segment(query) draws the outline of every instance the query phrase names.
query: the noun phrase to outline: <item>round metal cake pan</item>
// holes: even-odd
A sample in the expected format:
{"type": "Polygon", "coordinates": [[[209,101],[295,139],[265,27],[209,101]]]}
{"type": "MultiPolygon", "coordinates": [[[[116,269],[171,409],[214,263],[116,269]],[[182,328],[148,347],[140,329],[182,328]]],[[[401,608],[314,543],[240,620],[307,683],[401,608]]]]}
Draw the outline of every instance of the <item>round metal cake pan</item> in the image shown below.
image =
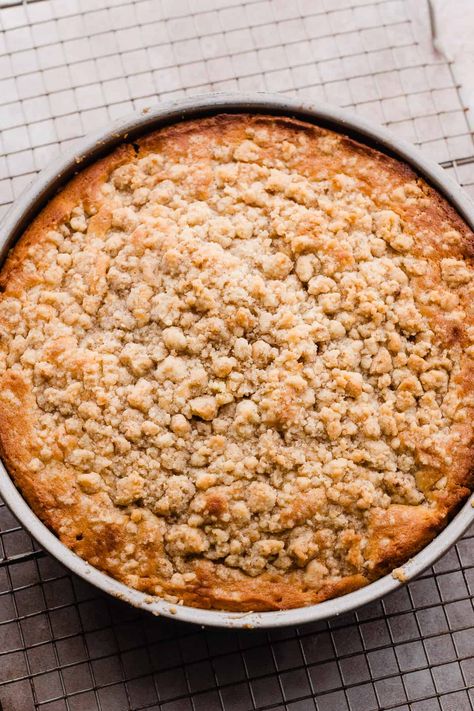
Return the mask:
{"type": "MultiPolygon", "coordinates": [[[[77,172],[110,151],[123,141],[131,142],[139,136],[162,126],[188,119],[220,113],[260,113],[291,116],[336,130],[407,162],[449,201],[469,225],[474,230],[474,206],[461,189],[439,166],[424,158],[417,149],[379,126],[374,125],[345,110],[323,104],[311,104],[300,100],[273,94],[260,93],[256,94],[212,94],[159,105],[116,121],[103,130],[87,136],[45,168],[14,204],[3,221],[0,231],[0,263],[31,221],[53,195],[77,172]]],[[[258,613],[234,613],[175,605],[132,589],[94,568],[70,550],[39,520],[15,486],[4,466],[0,462],[0,495],[16,517],[40,545],[70,570],[105,592],[151,613],[198,624],[235,628],[274,627],[307,623],[340,615],[384,596],[418,575],[445,553],[474,521],[473,496],[460,510],[432,542],[406,563],[397,579],[388,575],[354,592],[311,606],[289,610],[258,613]]]]}

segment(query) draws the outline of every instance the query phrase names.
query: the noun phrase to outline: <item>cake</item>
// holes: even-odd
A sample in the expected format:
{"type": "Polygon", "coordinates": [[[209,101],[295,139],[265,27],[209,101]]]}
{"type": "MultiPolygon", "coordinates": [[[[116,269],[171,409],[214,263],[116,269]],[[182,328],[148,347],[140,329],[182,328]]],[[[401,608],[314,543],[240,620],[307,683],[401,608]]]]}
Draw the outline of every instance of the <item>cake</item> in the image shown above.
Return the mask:
{"type": "Polygon", "coordinates": [[[350,592],[401,566],[437,534],[469,494],[471,486],[474,408],[473,233],[449,204],[405,163],[344,135],[288,117],[240,114],[215,116],[173,124],[127,144],[77,174],[36,217],[10,253],[0,275],[0,438],[2,459],[29,505],[62,542],[91,564],[133,588],[178,604],[238,611],[284,609],[309,605],[350,592]]]}

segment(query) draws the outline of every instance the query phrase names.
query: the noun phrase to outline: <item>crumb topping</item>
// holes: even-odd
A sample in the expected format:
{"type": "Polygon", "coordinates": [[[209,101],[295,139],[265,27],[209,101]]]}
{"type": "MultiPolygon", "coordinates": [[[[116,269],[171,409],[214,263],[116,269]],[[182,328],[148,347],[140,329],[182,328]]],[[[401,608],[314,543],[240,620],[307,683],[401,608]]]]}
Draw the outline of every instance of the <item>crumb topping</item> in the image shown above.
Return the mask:
{"type": "MultiPolygon", "coordinates": [[[[22,267],[31,278],[23,292],[4,296],[0,372],[14,369],[30,381],[39,411],[35,456],[28,465],[31,472],[41,472],[55,459],[74,469],[78,489],[86,496],[104,496],[129,516],[131,531],[145,514],[164,541],[159,575],[191,582],[190,564],[197,556],[255,576],[265,571],[303,570],[305,584],[312,589],[364,569],[370,511],[398,504],[428,508],[434,504],[430,493],[445,487],[454,424],[465,421],[467,400],[457,384],[459,343],[441,344],[430,322],[430,309],[444,310],[452,321],[463,322],[459,292],[473,277],[466,260],[447,257],[437,262],[427,250],[417,250],[417,235],[396,211],[409,200],[422,210],[427,198],[416,179],[381,198],[347,170],[317,178],[292,168],[291,157],[305,150],[305,135],[283,142],[278,160],[267,157],[268,131],[249,128],[245,139],[232,147],[216,140],[203,160],[157,152],[136,158],[116,169],[103,185],[99,209],[77,203],[66,222],[48,233],[39,257],[34,247],[22,267]],[[438,275],[435,290],[419,289],[417,280],[438,275]]],[[[130,573],[137,569],[140,552],[132,546],[122,564],[130,573]]],[[[320,151],[329,152],[331,138],[320,137],[320,151]]]]}

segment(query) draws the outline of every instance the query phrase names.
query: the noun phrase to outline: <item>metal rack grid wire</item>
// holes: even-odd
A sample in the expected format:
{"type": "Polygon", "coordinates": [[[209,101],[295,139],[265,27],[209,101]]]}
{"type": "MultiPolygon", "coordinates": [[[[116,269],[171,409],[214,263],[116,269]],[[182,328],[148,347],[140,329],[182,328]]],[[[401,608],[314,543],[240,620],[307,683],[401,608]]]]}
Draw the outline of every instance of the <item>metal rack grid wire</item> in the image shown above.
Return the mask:
{"type": "MultiPolygon", "coordinates": [[[[474,196],[474,143],[452,66],[433,51],[413,13],[424,0],[194,0],[4,0],[0,5],[0,211],[4,210],[53,154],[86,133],[133,109],[142,109],[159,100],[217,90],[270,90],[340,104],[383,124],[418,145],[424,153],[440,163],[474,196]]],[[[474,530],[469,531],[434,568],[397,593],[345,617],[325,623],[268,631],[223,631],[199,628],[149,616],[103,594],[74,576],[38,548],[5,507],[0,504],[0,703],[4,711],[153,711],[370,711],[374,709],[425,711],[467,711],[474,708],[474,530]]]]}

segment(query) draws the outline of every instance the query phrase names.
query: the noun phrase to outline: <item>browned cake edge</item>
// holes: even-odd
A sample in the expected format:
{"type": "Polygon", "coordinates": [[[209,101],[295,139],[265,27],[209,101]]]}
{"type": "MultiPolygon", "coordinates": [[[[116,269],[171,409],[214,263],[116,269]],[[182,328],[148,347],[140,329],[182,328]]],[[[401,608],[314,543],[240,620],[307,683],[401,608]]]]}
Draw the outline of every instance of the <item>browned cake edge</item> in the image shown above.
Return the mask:
{"type": "MultiPolygon", "coordinates": [[[[20,374],[9,369],[0,381],[0,453],[15,482],[36,514],[58,535],[62,542],[96,567],[128,585],[151,594],[158,583],[167,594],[175,595],[186,604],[204,608],[215,608],[238,611],[284,609],[308,605],[355,590],[406,561],[428,543],[445,524],[469,494],[472,487],[472,445],[466,425],[456,425],[461,433],[460,444],[452,453],[453,467],[448,473],[446,489],[430,495],[437,505],[430,509],[417,506],[393,505],[387,510],[374,511],[369,529],[369,543],[365,553],[371,568],[366,575],[352,575],[314,591],[305,586],[299,570],[283,574],[264,573],[252,578],[237,570],[226,569],[227,577],[225,581],[219,579],[219,569],[225,566],[205,560],[195,561],[197,581],[185,589],[177,589],[156,574],[157,548],[150,539],[140,564],[141,576],[124,575],[120,563],[120,554],[130,541],[130,534],[123,534],[128,516],[115,507],[103,492],[87,496],[76,486],[74,470],[57,461],[38,475],[29,471],[37,405],[32,393],[20,374]],[[105,522],[103,512],[108,509],[110,520],[105,522]]],[[[234,129],[244,139],[246,127],[264,125],[289,136],[302,132],[311,137],[331,135],[338,137],[338,151],[359,157],[353,172],[364,178],[369,188],[384,182],[393,188],[415,178],[429,200],[429,207],[420,215],[406,207],[404,216],[440,234],[441,225],[447,225],[463,234],[462,257],[471,260],[474,253],[474,235],[450,204],[417,176],[408,165],[347,137],[298,120],[282,117],[238,114],[218,116],[177,124],[157,131],[138,140],[138,158],[159,150],[164,141],[174,141],[177,152],[186,151],[191,135],[219,137],[224,129],[234,129]]],[[[47,240],[47,232],[61,224],[80,200],[97,206],[103,200],[99,188],[117,167],[137,157],[135,149],[125,143],[108,156],[82,171],[42,210],[13,249],[0,275],[0,287],[8,295],[17,295],[33,284],[35,278],[21,269],[31,247],[37,248],[47,240]]],[[[465,389],[472,390],[474,386],[472,368],[465,366],[462,375],[465,389]]],[[[442,316],[433,315],[434,322],[444,334],[449,325],[442,316]]],[[[147,516],[138,526],[137,541],[146,537],[147,516]]],[[[449,337],[451,343],[461,337],[454,327],[449,337]]],[[[309,151],[305,163],[310,167],[313,157],[309,151]]],[[[470,306],[469,323],[473,320],[470,306]]]]}

